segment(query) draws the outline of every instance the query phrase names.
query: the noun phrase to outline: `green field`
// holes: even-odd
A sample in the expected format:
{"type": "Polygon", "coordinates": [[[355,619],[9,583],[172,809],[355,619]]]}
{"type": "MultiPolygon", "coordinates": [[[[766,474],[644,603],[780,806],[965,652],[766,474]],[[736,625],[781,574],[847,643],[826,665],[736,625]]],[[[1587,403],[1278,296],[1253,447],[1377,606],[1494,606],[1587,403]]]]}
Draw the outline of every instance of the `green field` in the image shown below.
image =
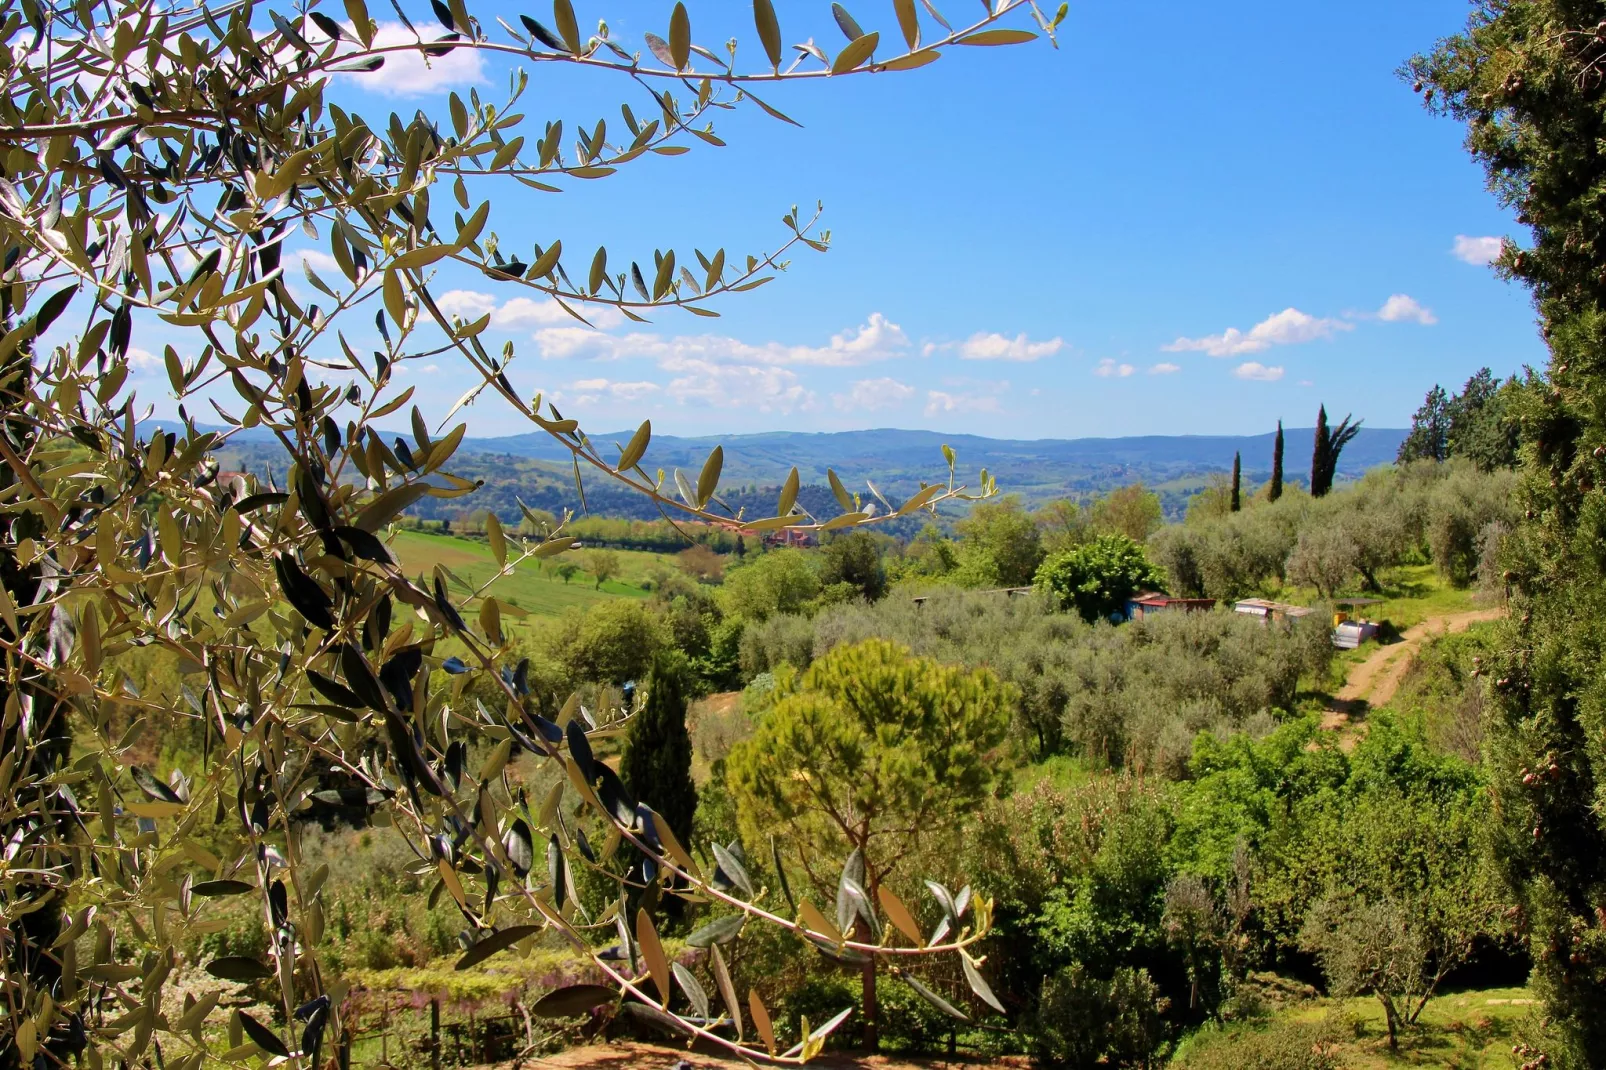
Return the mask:
{"type": "MultiPolygon", "coordinates": [[[[614,549],[622,570],[621,576],[607,581],[598,589],[590,575],[582,571],[566,582],[531,559],[494,583],[489,592],[498,599],[518,607],[535,616],[555,616],[574,606],[582,608],[617,597],[645,598],[649,592],[644,586],[656,568],[675,568],[674,555],[614,549]]],[[[400,530],[392,539],[391,548],[408,574],[430,573],[438,563],[475,589],[495,575],[497,567],[484,540],[400,530]]],[[[571,552],[560,557],[584,568],[585,552],[571,552]]],[[[469,592],[454,588],[453,595],[460,597],[469,592]]]]}
{"type": "MultiPolygon", "coordinates": [[[[1381,1006],[1375,998],[1363,997],[1345,1000],[1319,999],[1298,1003],[1278,1011],[1270,1021],[1227,1028],[1239,1030],[1274,1029],[1285,1023],[1334,1023],[1339,1039],[1336,1046],[1337,1065],[1347,1070],[1378,1070],[1395,1067],[1420,1067],[1441,1070],[1506,1070],[1515,1065],[1511,1048],[1523,1025],[1537,1010],[1531,990],[1517,988],[1456,991],[1430,1001],[1416,1025],[1403,1030],[1398,1051],[1388,1050],[1381,1006]]],[[[1189,1050],[1220,1039],[1207,1029],[1185,1041],[1172,1066],[1187,1066],[1189,1050]]]]}

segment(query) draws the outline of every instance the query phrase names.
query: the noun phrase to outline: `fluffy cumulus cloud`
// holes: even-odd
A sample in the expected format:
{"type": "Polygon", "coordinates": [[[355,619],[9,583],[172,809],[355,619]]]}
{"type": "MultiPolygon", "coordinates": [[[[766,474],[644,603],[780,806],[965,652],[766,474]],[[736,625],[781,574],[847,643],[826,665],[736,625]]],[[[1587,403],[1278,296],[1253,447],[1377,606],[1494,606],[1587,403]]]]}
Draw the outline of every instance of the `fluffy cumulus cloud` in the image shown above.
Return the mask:
{"type": "Polygon", "coordinates": [[[692,358],[673,358],[660,365],[674,375],[666,389],[666,395],[678,403],[713,407],[754,409],[760,412],[785,414],[814,408],[815,395],[803,385],[795,372],[782,367],[726,364],[692,358]]]}
{"type": "Polygon", "coordinates": [[[1457,235],[1451,250],[1454,256],[1467,263],[1480,266],[1490,264],[1500,256],[1502,249],[1502,238],[1494,236],[1477,236],[1457,235]]]}
{"type": "Polygon", "coordinates": [[[1282,366],[1267,366],[1257,362],[1250,361],[1239,364],[1233,371],[1233,375],[1238,379],[1252,381],[1273,382],[1279,380],[1284,376],[1285,370],[1282,366]]]}
{"type": "Polygon", "coordinates": [[[585,358],[603,360],[642,358],[664,362],[674,359],[745,365],[836,367],[852,367],[907,355],[910,341],[902,329],[879,313],[872,313],[865,324],[833,335],[825,346],[786,345],[776,342],[752,343],[724,335],[694,335],[666,336],[642,332],[619,335],[590,331],[580,326],[544,328],[535,332],[535,339],[545,358],[585,358]]]}
{"type": "Polygon", "coordinates": [[[332,286],[347,283],[346,278],[333,255],[322,250],[305,248],[291,251],[288,257],[293,261],[299,261],[304,267],[309,268],[325,282],[332,286]]]}
{"type": "MultiPolygon", "coordinates": [[[[487,79],[479,49],[458,48],[440,57],[425,57],[419,50],[386,53],[384,66],[373,72],[340,74],[336,76],[365,90],[393,97],[418,97],[436,94],[451,88],[485,83],[487,79]]],[[[374,43],[376,47],[396,46],[414,43],[420,38],[398,21],[382,21],[378,25],[374,43]]],[[[322,31],[308,24],[309,40],[321,42],[327,39],[322,31]]]]}
{"type": "Polygon", "coordinates": [[[1065,344],[1062,338],[1058,337],[1040,341],[1031,341],[1024,332],[1012,338],[999,333],[982,333],[978,332],[957,346],[960,357],[969,360],[1000,360],[1022,362],[1033,362],[1056,354],[1064,348],[1065,344]]]}
{"type": "Polygon", "coordinates": [[[1103,378],[1117,377],[1124,378],[1133,375],[1136,370],[1134,366],[1128,363],[1120,363],[1112,358],[1103,358],[1093,369],[1093,374],[1103,378]]]}
{"type": "MultiPolygon", "coordinates": [[[[544,327],[567,326],[587,336],[592,333],[555,301],[547,298],[514,297],[501,303],[493,295],[478,291],[460,289],[447,291],[436,302],[443,311],[469,321],[475,320],[489,312],[493,328],[510,331],[544,327]]],[[[598,328],[612,328],[624,322],[624,316],[615,309],[604,307],[582,307],[581,312],[598,328]]]]}
{"type": "Polygon", "coordinates": [[[844,412],[861,411],[877,411],[896,407],[906,402],[916,394],[915,388],[890,377],[856,380],[846,392],[832,394],[832,401],[836,408],[844,412]]]}
{"type": "Polygon", "coordinates": [[[1000,401],[998,396],[962,394],[944,391],[930,390],[927,394],[927,403],[925,407],[925,415],[929,417],[949,413],[972,413],[976,412],[995,413],[1000,412],[1000,401]]]}
{"type": "Polygon", "coordinates": [[[576,381],[570,385],[569,392],[577,405],[589,405],[607,399],[629,402],[637,402],[661,392],[663,388],[657,383],[649,381],[617,381],[604,378],[590,378],[576,381]]]}
{"type": "Polygon", "coordinates": [[[1152,365],[1148,370],[1148,374],[1153,375],[1168,375],[1177,373],[1182,370],[1181,366],[1175,363],[1167,362],[1162,362],[1152,365]]]}
{"type": "Polygon", "coordinates": [[[1413,298],[1404,294],[1395,294],[1389,297],[1377,314],[1378,318],[1386,322],[1409,322],[1424,325],[1432,325],[1438,322],[1436,317],[1431,310],[1423,306],[1413,298]]]}
{"type": "Polygon", "coordinates": [[[1163,348],[1167,352],[1201,351],[1217,358],[1260,352],[1275,346],[1301,344],[1333,337],[1337,332],[1351,330],[1353,326],[1341,320],[1315,317],[1291,307],[1266,318],[1246,332],[1236,328],[1230,328],[1220,334],[1196,338],[1181,337],[1163,348]]]}

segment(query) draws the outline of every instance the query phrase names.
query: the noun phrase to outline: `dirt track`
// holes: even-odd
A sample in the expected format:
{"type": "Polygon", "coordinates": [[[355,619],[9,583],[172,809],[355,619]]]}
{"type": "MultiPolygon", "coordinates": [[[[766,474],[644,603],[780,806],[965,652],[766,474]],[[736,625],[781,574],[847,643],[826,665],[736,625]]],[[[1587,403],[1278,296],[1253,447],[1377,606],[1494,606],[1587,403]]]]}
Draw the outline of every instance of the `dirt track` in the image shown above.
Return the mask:
{"type": "Polygon", "coordinates": [[[1416,650],[1427,638],[1465,631],[1473,623],[1498,619],[1506,614],[1503,606],[1430,617],[1404,631],[1397,642],[1377,648],[1362,662],[1350,671],[1343,686],[1334,697],[1323,719],[1322,727],[1340,731],[1364,715],[1365,710],[1386,705],[1394,696],[1404,675],[1414,660],[1416,650]]]}
{"type": "MultiPolygon", "coordinates": [[[[674,1070],[684,1060],[694,1070],[740,1070],[751,1065],[740,1060],[723,1058],[700,1050],[688,1052],[684,1048],[628,1042],[585,1046],[524,1062],[524,1070],[674,1070]]],[[[849,1054],[826,1053],[809,1064],[827,1070],[950,1070],[1021,1070],[1029,1065],[1027,1060],[1017,1059],[977,1062],[958,1057],[950,1059],[941,1057],[910,1060],[889,1056],[868,1057],[849,1054]]]]}

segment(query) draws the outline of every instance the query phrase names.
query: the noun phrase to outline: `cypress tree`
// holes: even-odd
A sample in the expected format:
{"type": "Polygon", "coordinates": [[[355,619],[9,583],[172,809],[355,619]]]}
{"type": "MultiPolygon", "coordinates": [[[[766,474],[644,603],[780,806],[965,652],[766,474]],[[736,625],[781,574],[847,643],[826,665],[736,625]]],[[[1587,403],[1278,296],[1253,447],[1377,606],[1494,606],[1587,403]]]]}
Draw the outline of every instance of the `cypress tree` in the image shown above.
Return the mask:
{"type": "Polygon", "coordinates": [[[1329,430],[1324,406],[1320,409],[1313,451],[1311,493],[1313,497],[1322,497],[1330,491],[1335,477],[1338,460],[1344,447],[1358,435],[1362,421],[1352,422],[1352,415],[1347,414],[1337,427],[1329,430]]]}
{"type": "Polygon", "coordinates": [[[1312,497],[1319,497],[1324,494],[1323,477],[1326,470],[1326,451],[1329,441],[1327,418],[1324,404],[1320,406],[1314,437],[1309,488],[1312,497]]]}
{"type": "Polygon", "coordinates": [[[1230,512],[1236,512],[1241,510],[1241,453],[1235,452],[1232,474],[1230,504],[1230,512]]]}
{"type": "Polygon", "coordinates": [[[1277,501],[1283,494],[1284,453],[1284,434],[1280,419],[1277,424],[1277,428],[1274,444],[1271,481],[1268,490],[1268,501],[1277,501]]]}
{"type": "Polygon", "coordinates": [[[686,725],[686,706],[679,667],[665,658],[654,666],[644,707],[632,718],[619,774],[632,795],[661,816],[682,844],[689,844],[696,805],[696,789],[690,774],[692,747],[686,725]]]}

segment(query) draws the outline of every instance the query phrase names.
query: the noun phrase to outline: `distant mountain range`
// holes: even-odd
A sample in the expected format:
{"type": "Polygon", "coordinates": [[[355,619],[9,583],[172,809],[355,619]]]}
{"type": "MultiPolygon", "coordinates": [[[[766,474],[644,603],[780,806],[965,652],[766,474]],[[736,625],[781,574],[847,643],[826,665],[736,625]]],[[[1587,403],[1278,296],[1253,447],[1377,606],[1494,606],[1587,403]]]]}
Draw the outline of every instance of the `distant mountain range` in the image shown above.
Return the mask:
{"type": "MultiPolygon", "coordinates": [[[[1230,470],[1235,452],[1242,454],[1245,478],[1269,479],[1274,432],[1252,436],[1140,436],[1112,438],[1013,440],[915,430],[878,429],[827,433],[784,432],[690,438],[655,434],[646,464],[696,470],[716,443],[725,446],[725,480],[740,483],[778,484],[791,465],[797,465],[803,482],[823,482],[828,465],[845,478],[866,477],[891,483],[904,478],[931,478],[942,467],[941,446],[946,443],[957,452],[963,477],[984,466],[1009,489],[1054,488],[1058,493],[1105,489],[1138,479],[1157,485],[1184,476],[1230,470]]],[[[1407,430],[1364,428],[1342,453],[1339,474],[1352,476],[1383,463],[1393,462],[1407,430]]],[[[569,452],[542,433],[465,440],[462,450],[565,462],[569,452]]],[[[1285,474],[1296,480],[1307,467],[1315,428],[1286,428],[1285,474]]],[[[628,442],[632,431],[591,435],[595,442],[628,442]]]]}
{"type": "MultiPolygon", "coordinates": [[[[825,506],[826,469],[831,466],[851,489],[862,490],[867,479],[898,500],[917,489],[920,481],[946,478],[941,448],[945,443],[956,451],[959,481],[974,487],[980,468],[986,467],[1006,493],[1020,493],[1033,504],[1054,498],[1095,494],[1139,480],[1160,492],[1168,514],[1176,517],[1211,473],[1230,471],[1235,452],[1242,455],[1245,489],[1269,479],[1274,433],[1246,436],[1138,436],[1115,438],[1012,440],[914,430],[876,429],[825,433],[786,432],[706,437],[655,435],[643,464],[647,470],[681,468],[694,478],[714,444],[725,447],[722,494],[762,511],[791,466],[798,466],[806,503],[817,496],[825,506]]],[[[578,508],[566,449],[542,432],[463,440],[453,472],[487,480],[484,490],[467,498],[424,503],[426,509],[454,512],[487,507],[516,516],[515,494],[530,505],[549,509],[578,508]]],[[[1344,479],[1394,460],[1406,429],[1365,427],[1342,453],[1337,474],[1344,479]]],[[[596,513],[650,517],[657,513],[631,492],[588,477],[588,505],[596,513]]],[[[1314,428],[1286,428],[1285,477],[1293,484],[1307,480],[1314,428]]],[[[231,463],[250,468],[273,463],[278,450],[261,430],[234,437],[231,463]]],[[[612,443],[628,443],[632,431],[591,435],[607,457],[612,443]]]]}

